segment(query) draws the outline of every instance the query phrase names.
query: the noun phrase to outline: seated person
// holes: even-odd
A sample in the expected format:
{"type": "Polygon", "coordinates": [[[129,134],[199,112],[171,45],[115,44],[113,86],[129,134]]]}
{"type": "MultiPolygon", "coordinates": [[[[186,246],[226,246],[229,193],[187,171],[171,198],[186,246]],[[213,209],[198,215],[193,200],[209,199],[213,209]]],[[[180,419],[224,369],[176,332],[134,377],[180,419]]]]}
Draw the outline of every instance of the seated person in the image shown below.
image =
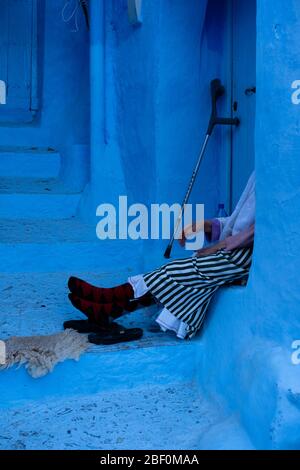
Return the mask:
{"type": "MultiPolygon", "coordinates": [[[[255,215],[255,172],[250,177],[245,189],[232,215],[225,218],[204,221],[204,232],[213,244],[198,251],[195,256],[169,262],[153,271],[148,273],[130,277],[126,283],[110,288],[96,287],[76,277],[70,277],[68,284],[70,291],[69,298],[74,307],[86,315],[91,325],[96,324],[98,328],[108,332],[113,324],[109,319],[115,319],[142,306],[146,306],[155,301],[159,302],[163,308],[156,320],[164,332],[172,329],[180,339],[192,339],[202,326],[211,299],[218,289],[223,285],[243,278],[248,275],[251,264],[253,247],[255,215]]],[[[187,235],[192,231],[203,229],[203,222],[202,226],[195,224],[185,229],[180,243],[184,245],[187,235]]],[[[71,328],[73,322],[66,322],[71,328]]]]}

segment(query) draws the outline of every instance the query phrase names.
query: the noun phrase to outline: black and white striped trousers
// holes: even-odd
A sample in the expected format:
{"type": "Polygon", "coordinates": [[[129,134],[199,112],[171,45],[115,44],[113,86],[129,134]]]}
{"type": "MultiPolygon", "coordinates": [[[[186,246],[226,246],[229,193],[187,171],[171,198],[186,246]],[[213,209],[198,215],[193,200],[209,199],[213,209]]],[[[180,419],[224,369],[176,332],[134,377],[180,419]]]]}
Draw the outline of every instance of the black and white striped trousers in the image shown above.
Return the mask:
{"type": "Polygon", "coordinates": [[[203,257],[192,257],[173,261],[143,276],[145,282],[149,290],[156,299],[176,317],[185,322],[188,326],[188,338],[192,338],[202,326],[208,306],[212,297],[219,287],[227,283],[244,277],[248,275],[251,264],[252,256],[252,248],[245,248],[243,249],[237,249],[230,252],[221,250],[214,254],[203,257]]]}

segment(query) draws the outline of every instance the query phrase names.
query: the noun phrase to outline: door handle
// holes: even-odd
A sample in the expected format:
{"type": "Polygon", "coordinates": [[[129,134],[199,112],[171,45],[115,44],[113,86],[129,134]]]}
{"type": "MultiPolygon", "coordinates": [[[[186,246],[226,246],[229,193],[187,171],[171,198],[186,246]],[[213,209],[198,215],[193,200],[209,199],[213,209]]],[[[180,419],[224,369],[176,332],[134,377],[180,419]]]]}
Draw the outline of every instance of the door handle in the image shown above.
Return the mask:
{"type": "Polygon", "coordinates": [[[256,93],[256,87],[254,86],[252,87],[250,87],[245,90],[245,94],[246,96],[250,96],[256,93]]]}

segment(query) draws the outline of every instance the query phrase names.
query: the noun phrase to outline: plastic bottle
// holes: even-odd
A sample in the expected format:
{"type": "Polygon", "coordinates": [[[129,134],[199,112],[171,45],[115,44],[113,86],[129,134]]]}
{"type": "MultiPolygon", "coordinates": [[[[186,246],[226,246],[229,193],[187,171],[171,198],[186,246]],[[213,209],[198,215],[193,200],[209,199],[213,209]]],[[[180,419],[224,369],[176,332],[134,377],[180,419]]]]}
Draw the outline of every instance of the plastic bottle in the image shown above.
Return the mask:
{"type": "Polygon", "coordinates": [[[218,204],[218,209],[217,218],[221,218],[228,217],[228,215],[226,211],[225,212],[225,207],[223,203],[219,203],[221,204],[218,204]]]}

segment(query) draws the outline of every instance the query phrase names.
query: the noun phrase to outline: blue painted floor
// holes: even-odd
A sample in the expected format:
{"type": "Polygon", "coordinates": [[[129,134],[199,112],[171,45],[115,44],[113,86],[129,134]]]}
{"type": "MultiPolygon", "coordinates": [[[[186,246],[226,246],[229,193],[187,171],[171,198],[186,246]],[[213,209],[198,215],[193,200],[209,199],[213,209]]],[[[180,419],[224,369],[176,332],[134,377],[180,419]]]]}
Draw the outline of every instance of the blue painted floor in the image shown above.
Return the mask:
{"type": "MultiPolygon", "coordinates": [[[[172,334],[164,334],[158,331],[154,322],[158,307],[154,306],[122,317],[123,324],[144,327],[145,335],[141,341],[113,346],[93,346],[78,362],[68,361],[57,366],[53,373],[42,379],[32,379],[23,368],[0,372],[0,391],[3,398],[0,422],[0,449],[154,449],[251,448],[251,444],[241,429],[236,418],[225,413],[217,402],[206,398],[197,384],[196,342],[186,342],[179,340],[172,334]]],[[[66,283],[69,273],[0,274],[1,310],[2,316],[1,337],[6,338],[12,335],[48,334],[61,330],[64,319],[83,317],[68,304],[66,283]]],[[[80,272],[79,275],[99,284],[109,285],[118,281],[117,276],[80,272]]]]}

